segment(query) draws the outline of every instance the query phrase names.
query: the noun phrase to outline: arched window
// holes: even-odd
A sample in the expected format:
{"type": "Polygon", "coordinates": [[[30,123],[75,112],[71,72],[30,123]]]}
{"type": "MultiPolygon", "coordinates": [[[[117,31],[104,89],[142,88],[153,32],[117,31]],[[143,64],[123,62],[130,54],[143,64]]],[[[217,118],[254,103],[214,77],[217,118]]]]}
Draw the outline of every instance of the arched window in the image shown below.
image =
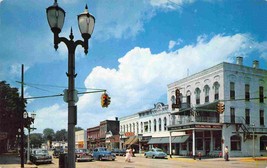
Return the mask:
{"type": "Polygon", "coordinates": [[[125,125],[123,125],[123,132],[126,132],[125,125]]]}
{"type": "Polygon", "coordinates": [[[267,147],[267,136],[261,136],[260,139],[260,150],[262,151],[266,151],[267,147]]]}
{"type": "Polygon", "coordinates": [[[138,135],[139,133],[139,126],[138,122],[136,122],[137,132],[138,135]]]}
{"type": "Polygon", "coordinates": [[[195,91],[196,99],[196,104],[200,104],[200,96],[201,90],[198,88],[197,87],[195,91]]]}
{"type": "Polygon", "coordinates": [[[141,122],[141,133],[143,133],[143,122],[141,122]]]}
{"type": "Polygon", "coordinates": [[[164,131],[168,130],[167,129],[167,119],[168,118],[164,117],[164,131]]]}
{"type": "Polygon", "coordinates": [[[191,92],[188,90],[186,94],[186,101],[188,109],[190,106],[191,108],[191,92]]]}
{"type": "Polygon", "coordinates": [[[132,126],[133,125],[129,124],[130,130],[131,133],[132,131],[132,126]]]}
{"type": "Polygon", "coordinates": [[[163,130],[162,129],[161,118],[159,118],[159,131],[163,130]]]}
{"type": "Polygon", "coordinates": [[[149,132],[151,132],[151,120],[149,120],[149,132]]]}
{"type": "Polygon", "coordinates": [[[231,150],[234,151],[241,151],[241,137],[238,135],[234,135],[232,136],[231,137],[231,150]]]}
{"type": "Polygon", "coordinates": [[[133,132],[135,133],[136,132],[135,129],[135,123],[131,124],[133,125],[133,132]]]}
{"type": "Polygon", "coordinates": [[[126,127],[127,131],[128,132],[129,132],[128,127],[128,123],[126,127]]]}
{"type": "Polygon", "coordinates": [[[210,87],[207,85],[204,86],[205,99],[205,103],[208,103],[209,101],[209,95],[210,87]]]}
{"type": "Polygon", "coordinates": [[[215,82],[214,85],[214,100],[219,100],[219,88],[220,86],[218,82],[215,82]]]}
{"type": "Polygon", "coordinates": [[[154,119],[154,131],[155,133],[157,129],[155,128],[157,128],[156,124],[156,122],[157,124],[156,119],[154,119]]]}

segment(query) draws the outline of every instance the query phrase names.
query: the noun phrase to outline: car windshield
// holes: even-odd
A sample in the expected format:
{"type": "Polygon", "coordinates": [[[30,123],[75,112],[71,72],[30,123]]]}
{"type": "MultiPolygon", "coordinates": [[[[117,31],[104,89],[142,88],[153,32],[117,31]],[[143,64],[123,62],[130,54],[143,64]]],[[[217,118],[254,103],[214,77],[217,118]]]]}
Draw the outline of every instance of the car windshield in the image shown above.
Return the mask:
{"type": "Polygon", "coordinates": [[[163,152],[162,149],[155,149],[156,152],[163,152]]]}
{"type": "Polygon", "coordinates": [[[43,149],[39,149],[41,150],[37,150],[36,149],[35,154],[41,155],[42,154],[48,154],[48,151],[43,149]]]}
{"type": "Polygon", "coordinates": [[[89,153],[89,150],[87,149],[78,149],[77,151],[81,153],[89,153]]]}
{"type": "Polygon", "coordinates": [[[104,148],[99,148],[99,151],[106,151],[108,149],[104,148]]]}

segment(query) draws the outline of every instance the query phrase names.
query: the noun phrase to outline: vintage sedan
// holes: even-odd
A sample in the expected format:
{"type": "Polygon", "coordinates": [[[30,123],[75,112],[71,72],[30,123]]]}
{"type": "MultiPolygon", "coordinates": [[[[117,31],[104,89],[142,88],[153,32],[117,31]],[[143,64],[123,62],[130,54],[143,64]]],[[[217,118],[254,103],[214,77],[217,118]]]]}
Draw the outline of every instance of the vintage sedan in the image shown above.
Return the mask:
{"type": "Polygon", "coordinates": [[[75,149],[75,159],[77,162],[80,161],[91,161],[93,160],[93,156],[92,155],[89,151],[88,149],[75,149]]]}
{"type": "Polygon", "coordinates": [[[167,158],[167,154],[166,153],[161,150],[163,149],[157,148],[152,148],[152,149],[144,153],[144,155],[147,159],[148,157],[155,158],[167,158]]]}
{"type": "Polygon", "coordinates": [[[30,161],[35,164],[46,163],[52,163],[52,156],[50,155],[49,154],[47,150],[45,149],[33,149],[31,150],[30,161]]]}
{"type": "Polygon", "coordinates": [[[107,150],[107,148],[103,147],[97,147],[99,148],[95,148],[93,152],[93,156],[94,160],[112,160],[114,161],[116,157],[116,155],[112,153],[113,152],[107,150]]]}

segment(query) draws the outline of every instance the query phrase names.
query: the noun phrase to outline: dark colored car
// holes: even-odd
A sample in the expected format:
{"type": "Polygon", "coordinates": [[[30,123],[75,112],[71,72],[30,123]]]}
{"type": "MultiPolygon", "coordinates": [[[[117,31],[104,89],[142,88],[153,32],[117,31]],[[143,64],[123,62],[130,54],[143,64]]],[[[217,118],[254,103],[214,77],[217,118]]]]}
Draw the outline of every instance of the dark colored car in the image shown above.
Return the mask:
{"type": "Polygon", "coordinates": [[[80,161],[91,161],[93,160],[93,156],[92,155],[89,151],[88,149],[75,149],[75,159],[77,162],[80,161]]]}
{"type": "Polygon", "coordinates": [[[52,154],[54,158],[58,158],[60,155],[61,154],[65,153],[63,148],[56,148],[53,150],[53,154],[52,154]]]}
{"type": "Polygon", "coordinates": [[[30,156],[30,161],[34,163],[34,164],[47,163],[52,163],[52,156],[50,155],[49,154],[47,150],[45,149],[32,149],[30,156]]]}
{"type": "Polygon", "coordinates": [[[113,152],[107,150],[107,148],[103,147],[97,147],[99,148],[95,148],[93,152],[93,156],[94,160],[112,160],[114,161],[116,157],[116,155],[112,153],[113,152]]]}

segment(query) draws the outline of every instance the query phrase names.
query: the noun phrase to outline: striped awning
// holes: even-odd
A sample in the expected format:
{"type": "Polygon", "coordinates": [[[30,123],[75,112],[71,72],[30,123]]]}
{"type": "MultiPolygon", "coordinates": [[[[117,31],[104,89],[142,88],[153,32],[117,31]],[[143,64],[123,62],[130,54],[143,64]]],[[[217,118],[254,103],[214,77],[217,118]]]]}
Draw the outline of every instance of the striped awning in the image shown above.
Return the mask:
{"type": "MultiPolygon", "coordinates": [[[[169,137],[154,137],[153,139],[153,137],[149,140],[148,144],[168,144],[169,142],[169,137]]],[[[182,136],[173,136],[171,142],[174,143],[184,143],[189,137],[189,135],[184,135],[182,136]]]]}

